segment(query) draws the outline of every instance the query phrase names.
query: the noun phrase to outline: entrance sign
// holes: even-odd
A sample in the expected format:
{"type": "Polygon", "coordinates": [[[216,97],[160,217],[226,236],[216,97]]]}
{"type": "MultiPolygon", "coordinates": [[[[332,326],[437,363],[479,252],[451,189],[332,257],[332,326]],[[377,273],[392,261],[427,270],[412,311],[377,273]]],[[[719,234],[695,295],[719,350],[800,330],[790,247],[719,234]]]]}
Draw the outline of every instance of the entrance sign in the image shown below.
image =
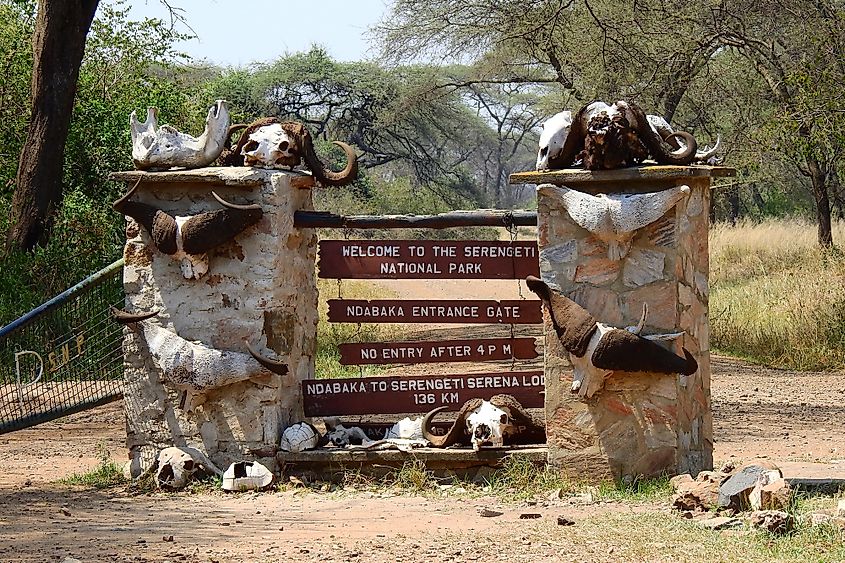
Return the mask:
{"type": "Polygon", "coordinates": [[[539,276],[539,258],[536,241],[428,241],[406,240],[367,241],[355,240],[324,240],[319,243],[320,250],[318,266],[320,278],[341,279],[523,279],[530,275],[539,276]]]}
{"type": "Polygon", "coordinates": [[[447,362],[471,362],[516,359],[532,359],[538,357],[534,338],[496,338],[490,339],[402,342],[347,343],[339,345],[342,365],[409,364],[447,362]]]}
{"type": "Polygon", "coordinates": [[[376,323],[441,323],[508,324],[533,324],[542,322],[542,314],[539,300],[506,300],[502,301],[470,300],[357,300],[332,299],[327,301],[329,306],[328,317],[329,322],[376,323]]]}
{"type": "Polygon", "coordinates": [[[473,398],[489,399],[496,394],[511,394],[524,408],[542,408],[544,404],[543,390],[545,385],[543,371],[524,371],[447,375],[383,377],[313,380],[302,381],[305,417],[324,416],[362,415],[373,414],[373,406],[378,405],[379,414],[419,413],[443,406],[450,410],[459,410],[466,401],[473,398]]]}

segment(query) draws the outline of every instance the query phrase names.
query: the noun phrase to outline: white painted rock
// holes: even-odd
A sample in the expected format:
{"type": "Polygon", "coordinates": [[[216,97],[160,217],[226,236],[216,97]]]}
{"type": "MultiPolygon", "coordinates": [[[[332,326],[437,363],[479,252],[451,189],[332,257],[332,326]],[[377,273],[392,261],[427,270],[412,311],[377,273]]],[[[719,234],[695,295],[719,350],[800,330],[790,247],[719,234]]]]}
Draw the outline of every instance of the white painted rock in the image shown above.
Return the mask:
{"type": "Polygon", "coordinates": [[[223,474],[222,489],[228,491],[236,491],[257,490],[262,489],[270,485],[273,480],[273,475],[271,471],[260,463],[252,461],[242,461],[231,464],[223,474]]]}

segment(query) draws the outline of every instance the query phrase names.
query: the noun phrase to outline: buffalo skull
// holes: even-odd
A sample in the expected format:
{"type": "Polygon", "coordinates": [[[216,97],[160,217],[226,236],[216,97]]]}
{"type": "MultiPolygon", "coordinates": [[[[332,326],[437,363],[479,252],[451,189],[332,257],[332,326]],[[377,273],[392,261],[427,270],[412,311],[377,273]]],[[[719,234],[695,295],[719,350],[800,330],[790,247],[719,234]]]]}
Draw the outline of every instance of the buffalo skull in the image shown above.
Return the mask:
{"type": "Polygon", "coordinates": [[[568,353],[573,366],[574,375],[571,391],[578,394],[582,400],[590,398],[603,387],[606,379],[615,371],[691,375],[698,369],[697,362],[690,352],[684,348],[684,357],[679,356],[656,343],[657,340],[672,340],[679,337],[684,333],[643,336],[639,334],[645,323],[648,307],[643,307],[643,314],[637,326],[620,329],[599,322],[578,304],[552,289],[539,278],[529,276],[526,281],[529,289],[541,298],[549,314],[555,331],[561,343],[568,353]]]}

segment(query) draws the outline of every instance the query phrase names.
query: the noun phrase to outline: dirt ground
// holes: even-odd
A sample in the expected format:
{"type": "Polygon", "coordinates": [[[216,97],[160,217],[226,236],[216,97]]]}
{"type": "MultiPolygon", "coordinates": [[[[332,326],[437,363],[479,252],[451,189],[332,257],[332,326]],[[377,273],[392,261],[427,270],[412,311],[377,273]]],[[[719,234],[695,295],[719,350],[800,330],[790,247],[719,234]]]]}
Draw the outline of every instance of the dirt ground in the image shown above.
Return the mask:
{"type": "MultiPolygon", "coordinates": [[[[495,498],[430,498],[363,492],[318,494],[293,491],[270,494],[161,494],[133,497],[119,489],[100,491],[58,484],[55,480],[96,467],[103,446],[116,461],[123,458],[124,425],[121,402],[36,427],[0,436],[0,455],[5,462],[0,478],[0,561],[61,561],[68,555],[83,561],[200,561],[204,562],[275,561],[489,561],[500,560],[503,545],[508,545],[507,561],[611,561],[612,545],[579,541],[572,528],[556,526],[558,515],[577,521],[610,512],[661,511],[661,506],[603,503],[582,506],[563,502],[549,506],[503,504],[495,498]],[[481,518],[477,508],[498,509],[505,514],[496,518],[481,518]],[[542,515],[536,520],[518,519],[525,511],[542,515]]],[[[797,373],[755,367],[732,359],[714,357],[712,389],[717,463],[729,459],[768,458],[777,461],[829,460],[845,457],[845,405],[845,373],[797,373]]]]}
{"type": "MultiPolygon", "coordinates": [[[[393,493],[351,492],[319,494],[300,490],[257,494],[157,494],[135,497],[120,489],[101,491],[59,484],[58,479],[95,468],[102,448],[117,462],[125,459],[122,403],[116,403],[29,429],[0,436],[3,470],[0,474],[0,561],[61,561],[70,556],[83,561],[168,561],[209,562],[290,561],[588,561],[639,560],[636,549],[647,545],[648,561],[701,560],[671,555],[657,538],[632,539],[624,527],[600,537],[583,526],[557,526],[558,515],[578,522],[605,514],[662,513],[666,507],[633,503],[583,503],[565,499],[548,505],[504,504],[492,497],[406,496],[393,493]],[[503,515],[492,518],[480,517],[478,508],[498,509],[503,515]],[[538,514],[538,519],[519,519],[521,513],[538,514]]],[[[819,461],[845,458],[845,374],[782,371],[757,367],[727,357],[713,357],[712,391],[716,465],[729,459],[769,458],[774,461],[819,461]]],[[[481,295],[504,299],[521,297],[515,282],[392,282],[383,284],[400,296],[465,298],[481,295]]],[[[405,327],[410,337],[427,338],[509,335],[509,327],[450,326],[405,327]]],[[[507,369],[511,362],[460,366],[469,371],[507,369]]],[[[434,365],[400,368],[403,373],[458,368],[434,365]]],[[[539,327],[517,327],[516,335],[539,335],[539,327]]],[[[527,362],[516,369],[534,369],[540,364],[527,362]]]]}

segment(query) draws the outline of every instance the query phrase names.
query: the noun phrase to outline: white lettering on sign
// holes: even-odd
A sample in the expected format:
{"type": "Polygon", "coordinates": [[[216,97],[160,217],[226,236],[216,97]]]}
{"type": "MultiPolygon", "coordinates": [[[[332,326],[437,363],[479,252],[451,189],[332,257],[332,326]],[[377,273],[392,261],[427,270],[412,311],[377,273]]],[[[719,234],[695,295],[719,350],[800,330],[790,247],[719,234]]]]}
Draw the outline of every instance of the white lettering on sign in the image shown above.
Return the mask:
{"type": "Polygon", "coordinates": [[[309,382],[305,383],[308,394],[313,395],[338,394],[363,393],[367,392],[366,384],[362,381],[350,382],[346,381],[342,382],[320,381],[309,382]]]}
{"type": "Polygon", "coordinates": [[[374,317],[400,317],[404,316],[404,311],[402,306],[357,305],[347,305],[346,309],[348,317],[363,317],[367,316],[374,317]]]}
{"type": "Polygon", "coordinates": [[[347,257],[400,257],[400,246],[372,245],[356,245],[344,245],[342,248],[342,256],[347,257]]]}
{"type": "Polygon", "coordinates": [[[415,306],[411,308],[411,312],[412,316],[417,317],[466,317],[479,318],[479,307],[469,305],[459,306],[427,305],[425,306],[415,306]]]}
{"type": "Polygon", "coordinates": [[[380,273],[393,275],[400,274],[441,274],[442,271],[437,263],[417,263],[395,262],[385,262],[380,264],[380,273]]]}
{"type": "Polygon", "coordinates": [[[491,258],[532,258],[537,256],[536,252],[537,250],[535,246],[494,246],[480,245],[478,246],[468,246],[464,248],[464,258],[471,258],[487,257],[491,258]]]}

